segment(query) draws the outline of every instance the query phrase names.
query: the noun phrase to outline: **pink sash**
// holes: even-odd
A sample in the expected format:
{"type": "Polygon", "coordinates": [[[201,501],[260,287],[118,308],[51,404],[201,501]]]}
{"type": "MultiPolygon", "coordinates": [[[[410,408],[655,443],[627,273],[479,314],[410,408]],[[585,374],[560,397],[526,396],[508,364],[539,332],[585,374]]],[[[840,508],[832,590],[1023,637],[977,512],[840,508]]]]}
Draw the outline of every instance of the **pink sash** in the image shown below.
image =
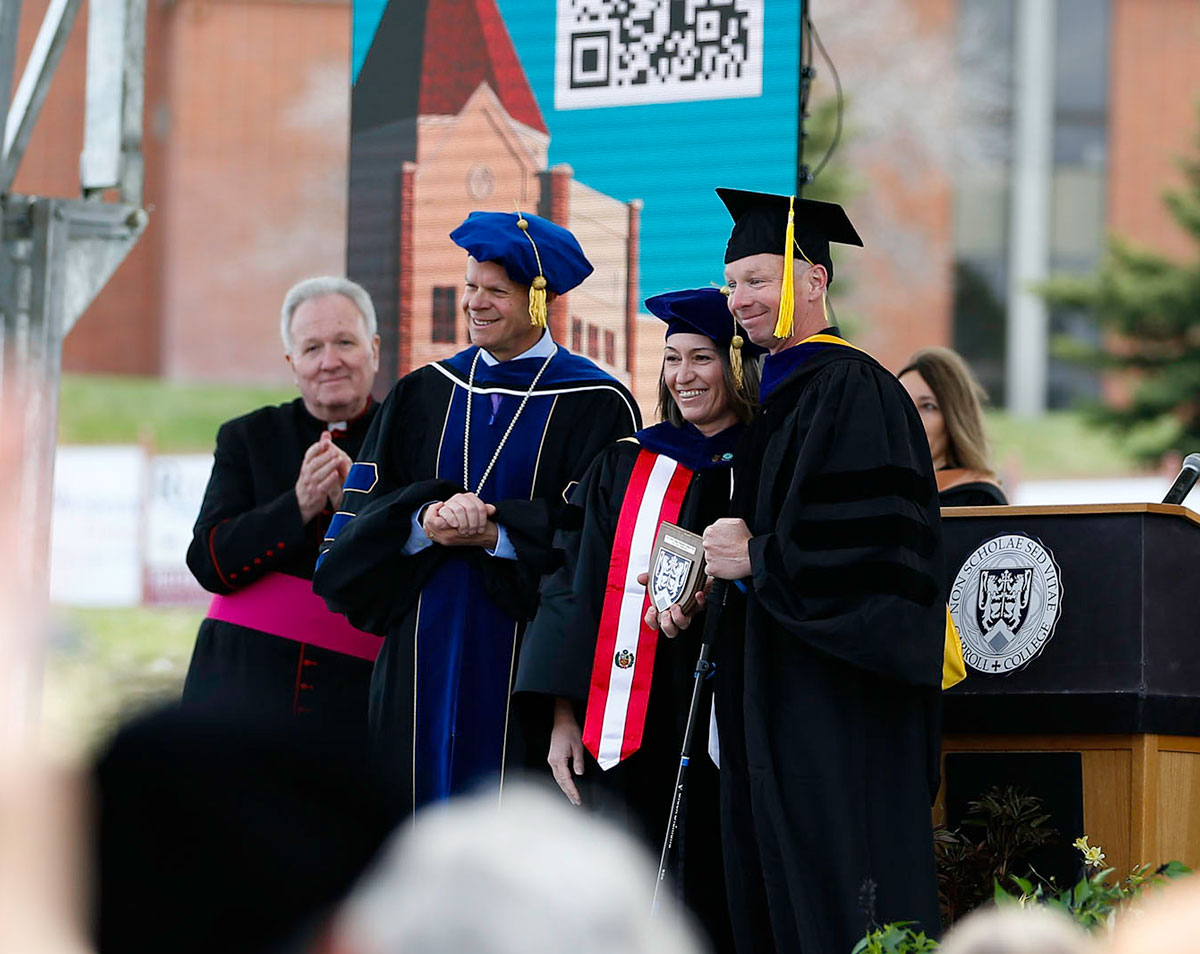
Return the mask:
{"type": "Polygon", "coordinates": [[[255,582],[229,595],[215,595],[209,607],[208,618],[231,623],[363,659],[374,661],[383,642],[381,638],[352,627],[344,617],[329,610],[321,598],[314,593],[310,581],[283,573],[271,572],[255,582]]]}

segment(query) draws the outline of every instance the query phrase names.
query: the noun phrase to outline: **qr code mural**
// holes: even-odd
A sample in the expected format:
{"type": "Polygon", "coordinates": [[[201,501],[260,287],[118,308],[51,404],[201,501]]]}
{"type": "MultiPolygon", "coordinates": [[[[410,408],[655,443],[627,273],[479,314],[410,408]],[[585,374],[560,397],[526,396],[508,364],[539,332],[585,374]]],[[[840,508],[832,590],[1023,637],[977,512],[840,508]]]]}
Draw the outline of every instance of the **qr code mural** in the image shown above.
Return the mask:
{"type": "Polygon", "coordinates": [[[557,0],[555,108],[560,110],[711,99],[756,97],[762,94],[762,30],[765,0],[557,0]]]}

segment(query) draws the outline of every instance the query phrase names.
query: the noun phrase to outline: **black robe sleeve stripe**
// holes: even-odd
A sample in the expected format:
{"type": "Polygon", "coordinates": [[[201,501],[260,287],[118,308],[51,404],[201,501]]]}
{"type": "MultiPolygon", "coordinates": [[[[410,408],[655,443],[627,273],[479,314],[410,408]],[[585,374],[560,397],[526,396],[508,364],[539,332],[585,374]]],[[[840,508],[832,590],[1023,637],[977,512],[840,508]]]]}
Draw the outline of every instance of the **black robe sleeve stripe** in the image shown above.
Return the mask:
{"type": "Polygon", "coordinates": [[[937,598],[941,590],[928,576],[904,566],[884,561],[856,561],[852,568],[827,568],[811,567],[803,577],[797,581],[796,591],[799,596],[830,599],[857,599],[876,595],[901,597],[924,606],[931,605],[937,598]]]}
{"type": "Polygon", "coordinates": [[[809,549],[836,549],[879,546],[883,547],[896,546],[907,548],[926,558],[932,556],[938,545],[937,538],[928,525],[907,516],[896,514],[886,514],[878,516],[843,520],[802,520],[796,526],[796,543],[809,549]]]}
{"type": "Polygon", "coordinates": [[[869,469],[815,474],[803,483],[803,492],[810,503],[844,503],[876,496],[896,495],[915,501],[923,501],[928,493],[928,477],[918,471],[905,467],[887,465],[869,469]]]}
{"type": "Polygon", "coordinates": [[[906,638],[905,633],[924,633],[943,596],[936,486],[924,433],[911,401],[886,370],[862,361],[842,361],[822,369],[777,424],[761,464],[762,486],[771,492],[755,500],[750,551],[755,600],[783,631],[819,650],[880,675],[922,685],[940,685],[941,645],[931,640],[906,638]]]}

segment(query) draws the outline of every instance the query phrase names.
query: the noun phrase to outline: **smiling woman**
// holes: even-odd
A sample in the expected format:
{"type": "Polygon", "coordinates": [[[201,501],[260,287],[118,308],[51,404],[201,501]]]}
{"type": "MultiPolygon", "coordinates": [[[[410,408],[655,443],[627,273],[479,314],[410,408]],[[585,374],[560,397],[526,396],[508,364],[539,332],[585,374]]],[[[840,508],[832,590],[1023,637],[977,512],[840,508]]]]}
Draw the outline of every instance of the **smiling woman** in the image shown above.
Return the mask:
{"type": "MultiPolygon", "coordinates": [[[[642,623],[644,591],[636,575],[648,567],[656,524],[665,520],[697,534],[727,511],[735,449],[758,400],[758,348],[745,341],[720,290],[709,288],[666,293],[646,300],[647,309],[667,324],[658,406],[664,421],[602,451],[571,496],[571,504],[582,511],[581,526],[559,536],[567,564],[542,586],[540,610],[523,642],[514,699],[532,729],[552,727],[547,761],[565,797],[635,826],[657,850],[671,803],[699,644],[699,623],[678,638],[662,639],[642,623]],[[614,578],[623,583],[608,595],[614,578]]],[[[679,837],[687,857],[674,859],[673,872],[686,901],[706,925],[715,951],[731,950],[719,842],[711,833],[719,829],[716,767],[699,756],[692,763],[679,837]]],[[[694,752],[706,749],[707,715],[697,729],[694,752]]]]}

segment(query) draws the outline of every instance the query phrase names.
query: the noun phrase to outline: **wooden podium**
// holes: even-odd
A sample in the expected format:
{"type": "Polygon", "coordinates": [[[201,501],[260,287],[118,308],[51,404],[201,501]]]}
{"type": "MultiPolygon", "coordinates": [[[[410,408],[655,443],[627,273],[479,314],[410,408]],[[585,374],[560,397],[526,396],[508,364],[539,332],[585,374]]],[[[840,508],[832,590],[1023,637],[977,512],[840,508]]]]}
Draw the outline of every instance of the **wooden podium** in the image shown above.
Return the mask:
{"type": "Polygon", "coordinates": [[[1134,864],[1176,859],[1200,869],[1200,516],[1178,505],[1118,504],[1085,506],[948,508],[942,511],[951,605],[971,663],[966,680],[944,694],[943,784],[934,818],[940,821],[978,793],[963,790],[965,775],[977,787],[984,778],[1003,785],[1033,770],[1044,789],[1033,793],[1066,806],[1054,822],[1068,842],[1084,832],[1107,853],[1106,863],[1123,875],[1134,864]]]}

